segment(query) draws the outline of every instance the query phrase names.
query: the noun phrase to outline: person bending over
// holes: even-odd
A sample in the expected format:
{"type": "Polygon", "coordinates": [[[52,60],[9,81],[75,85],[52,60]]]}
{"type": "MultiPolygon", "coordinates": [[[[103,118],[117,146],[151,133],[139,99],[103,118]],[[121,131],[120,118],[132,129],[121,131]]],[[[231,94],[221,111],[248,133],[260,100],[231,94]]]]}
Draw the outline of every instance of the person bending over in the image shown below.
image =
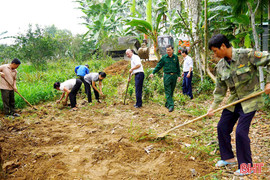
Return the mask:
{"type": "Polygon", "coordinates": [[[101,103],[101,101],[99,99],[99,95],[103,95],[102,88],[102,80],[106,77],[106,73],[104,72],[100,72],[98,73],[90,73],[86,75],[85,75],[84,79],[86,83],[86,90],[89,92],[88,101],[90,103],[92,102],[91,91],[90,85],[91,85],[94,91],[94,92],[97,102],[101,103]],[[96,82],[99,82],[99,90],[96,86],[96,82]]]}
{"type": "Polygon", "coordinates": [[[71,105],[72,110],[77,110],[76,96],[82,84],[82,81],[79,79],[69,79],[71,80],[66,80],[66,81],[62,83],[58,82],[54,83],[54,88],[63,92],[63,93],[60,99],[56,101],[56,103],[60,103],[63,98],[65,98],[64,97],[66,93],[65,101],[64,99],[64,104],[67,104],[68,98],[69,97],[71,105]]]}

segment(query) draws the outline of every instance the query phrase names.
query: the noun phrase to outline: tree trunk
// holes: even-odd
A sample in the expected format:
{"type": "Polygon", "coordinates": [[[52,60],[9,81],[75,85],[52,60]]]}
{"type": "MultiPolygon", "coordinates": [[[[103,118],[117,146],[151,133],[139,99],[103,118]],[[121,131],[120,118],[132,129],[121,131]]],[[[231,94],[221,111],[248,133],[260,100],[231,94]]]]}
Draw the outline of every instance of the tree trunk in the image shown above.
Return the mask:
{"type": "MultiPolygon", "coordinates": [[[[200,52],[199,43],[197,43],[199,39],[199,32],[198,27],[201,10],[202,9],[201,4],[201,0],[187,0],[185,1],[186,5],[186,10],[188,10],[189,14],[189,20],[188,24],[191,25],[191,28],[188,27],[185,22],[180,13],[179,14],[183,20],[184,23],[189,31],[191,37],[192,43],[193,44],[196,43],[195,45],[194,46],[194,52],[195,54],[194,59],[197,65],[196,66],[200,73],[201,78],[201,82],[203,82],[203,73],[201,59],[200,52]],[[188,8],[190,9],[187,9],[188,8]]],[[[193,47],[192,45],[191,47],[193,47]]]]}
{"type": "Polygon", "coordinates": [[[269,0],[268,5],[268,52],[270,52],[270,0],[269,0]]]}
{"type": "MultiPolygon", "coordinates": [[[[214,73],[213,75],[209,68],[208,67],[205,71],[205,67],[206,67],[204,63],[202,63],[203,70],[205,73],[206,74],[210,77],[213,82],[216,83],[216,76],[215,78],[214,73]]],[[[202,59],[205,59],[204,55],[206,55],[202,53],[201,55],[202,59]]]]}
{"type": "Polygon", "coordinates": [[[259,41],[258,36],[256,31],[255,18],[255,14],[252,9],[252,7],[248,1],[247,3],[251,18],[251,23],[253,35],[254,40],[255,44],[255,50],[258,51],[259,51],[259,41]]]}
{"type": "Polygon", "coordinates": [[[205,40],[204,38],[205,44],[204,42],[205,57],[204,59],[205,71],[206,69],[205,73],[207,72],[211,72],[206,70],[208,70],[208,59],[207,61],[208,57],[208,43],[207,32],[208,28],[207,23],[208,19],[207,14],[208,10],[207,9],[208,0],[205,0],[205,5],[204,9],[205,7],[205,13],[204,11],[205,15],[205,19],[204,30],[204,36],[205,40]]]}
{"type": "MultiPolygon", "coordinates": [[[[248,1],[247,4],[250,14],[251,18],[251,23],[253,35],[254,40],[255,44],[255,49],[256,51],[260,51],[259,46],[259,41],[258,36],[256,31],[255,18],[255,11],[254,13],[251,5],[248,1]]],[[[261,89],[263,90],[265,85],[264,80],[263,67],[260,66],[259,69],[260,85],[261,89]]],[[[259,1],[258,2],[259,4],[259,1]]]]}
{"type": "MultiPolygon", "coordinates": [[[[161,58],[159,51],[158,45],[157,34],[154,34],[154,38],[156,39],[153,39],[154,52],[157,58],[157,60],[160,60],[161,58]]],[[[155,31],[154,33],[156,33],[155,31]]]]}

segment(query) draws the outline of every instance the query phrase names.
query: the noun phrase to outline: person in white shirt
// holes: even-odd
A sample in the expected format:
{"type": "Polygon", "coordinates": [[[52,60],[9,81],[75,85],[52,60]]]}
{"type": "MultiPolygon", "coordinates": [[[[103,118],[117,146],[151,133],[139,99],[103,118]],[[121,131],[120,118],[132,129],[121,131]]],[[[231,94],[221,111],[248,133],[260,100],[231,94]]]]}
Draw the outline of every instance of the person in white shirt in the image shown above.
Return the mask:
{"type": "Polygon", "coordinates": [[[191,99],[193,99],[192,88],[192,84],[193,68],[193,61],[191,57],[189,56],[188,55],[188,51],[189,50],[185,49],[183,50],[182,50],[181,54],[184,58],[183,68],[183,72],[182,76],[184,77],[183,80],[182,89],[183,87],[183,93],[184,95],[188,95],[191,99]]]}
{"type": "Polygon", "coordinates": [[[102,88],[102,80],[106,77],[106,73],[104,72],[101,72],[97,73],[90,73],[84,76],[84,79],[86,83],[86,86],[85,86],[88,93],[86,94],[89,94],[88,98],[88,102],[90,103],[92,102],[91,91],[90,85],[91,85],[94,91],[95,96],[98,103],[102,103],[101,102],[99,99],[99,95],[103,95],[102,88]],[[99,82],[99,90],[96,86],[96,82],[99,82]]]}
{"type": "MultiPolygon", "coordinates": [[[[135,79],[136,103],[134,106],[135,108],[139,108],[142,107],[142,90],[144,78],[145,77],[143,68],[140,57],[139,56],[134,54],[131,49],[127,49],[126,52],[127,58],[128,56],[131,60],[131,70],[130,68],[129,73],[131,73],[131,75],[135,75],[135,79]]],[[[131,79],[130,77],[129,82],[131,79]]]]}
{"type": "Polygon", "coordinates": [[[64,97],[66,93],[66,96],[64,102],[66,105],[69,97],[71,104],[72,111],[73,110],[77,110],[76,95],[79,90],[81,86],[82,82],[80,79],[69,79],[71,80],[66,80],[66,81],[62,83],[58,82],[54,83],[54,88],[63,92],[63,93],[60,99],[56,101],[56,103],[60,103],[60,102],[64,97]]]}

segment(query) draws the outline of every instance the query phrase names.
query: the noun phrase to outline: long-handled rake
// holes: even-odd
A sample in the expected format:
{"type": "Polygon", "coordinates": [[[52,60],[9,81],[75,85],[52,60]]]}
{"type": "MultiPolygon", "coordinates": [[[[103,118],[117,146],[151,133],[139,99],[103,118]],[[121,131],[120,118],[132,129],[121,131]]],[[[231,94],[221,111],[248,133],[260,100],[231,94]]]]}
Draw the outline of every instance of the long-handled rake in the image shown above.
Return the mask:
{"type": "MultiPolygon", "coordinates": [[[[237,104],[244,101],[260,95],[264,93],[266,91],[261,91],[250,95],[246,97],[229,104],[221,107],[217,109],[213,110],[213,113],[217,112],[224,109],[237,104]]],[[[165,136],[170,132],[180,127],[182,127],[191,123],[193,123],[202,119],[208,115],[206,114],[203,115],[192,120],[188,122],[178,125],[173,128],[170,129],[163,133],[158,135],[157,138],[161,138],[165,136]]]]}

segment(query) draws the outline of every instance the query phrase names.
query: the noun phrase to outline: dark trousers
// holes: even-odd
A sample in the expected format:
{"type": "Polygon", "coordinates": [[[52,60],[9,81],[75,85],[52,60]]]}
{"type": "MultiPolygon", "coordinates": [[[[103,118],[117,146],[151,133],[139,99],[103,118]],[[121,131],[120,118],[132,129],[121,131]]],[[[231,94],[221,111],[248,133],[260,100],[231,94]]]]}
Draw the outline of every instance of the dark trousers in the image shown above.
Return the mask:
{"type": "Polygon", "coordinates": [[[88,102],[90,98],[91,100],[91,91],[89,91],[88,84],[85,80],[83,76],[78,76],[79,78],[82,82],[83,84],[84,82],[85,92],[87,96],[88,100],[88,102]]]}
{"type": "Polygon", "coordinates": [[[138,72],[140,73],[136,73],[135,76],[135,83],[136,99],[136,106],[141,107],[142,105],[142,91],[144,78],[145,76],[143,72],[138,72]]]}
{"type": "Polygon", "coordinates": [[[230,135],[233,130],[233,128],[237,121],[238,119],[238,124],[236,130],[236,151],[238,163],[238,167],[240,170],[240,166],[242,163],[246,163],[246,164],[250,163],[252,164],[251,152],[250,147],[250,140],[248,136],[249,132],[249,128],[252,120],[256,112],[256,111],[251,112],[246,114],[243,112],[241,104],[240,103],[235,106],[235,108],[234,112],[232,112],[226,109],[223,110],[222,115],[217,127],[219,144],[221,159],[224,160],[234,158],[234,155],[232,151],[231,141],[231,137],[230,135]]]}
{"type": "Polygon", "coordinates": [[[14,90],[7,90],[1,89],[1,93],[3,104],[3,110],[5,115],[12,115],[15,111],[15,105],[14,90]]]}
{"type": "Polygon", "coordinates": [[[69,94],[69,98],[71,103],[71,108],[77,107],[76,106],[76,95],[79,90],[81,86],[82,82],[80,79],[76,79],[76,83],[69,94]]]}
{"type": "Polygon", "coordinates": [[[166,104],[164,105],[168,108],[172,108],[170,107],[174,108],[173,94],[176,86],[177,79],[177,75],[176,74],[172,74],[174,75],[164,73],[164,79],[163,77],[164,82],[164,86],[166,99],[166,104]]]}
{"type": "MultiPolygon", "coordinates": [[[[86,83],[85,87],[86,87],[87,92],[88,96],[88,102],[91,103],[92,102],[91,89],[90,85],[91,83],[91,87],[92,86],[92,82],[90,82],[90,84],[86,83]]],[[[98,91],[97,91],[92,87],[95,95],[96,100],[99,100],[99,95],[98,91]]]]}
{"type": "Polygon", "coordinates": [[[191,99],[193,99],[192,88],[192,80],[193,72],[191,71],[189,79],[187,76],[188,72],[184,72],[183,84],[182,85],[183,93],[184,95],[188,95],[191,99]]]}

